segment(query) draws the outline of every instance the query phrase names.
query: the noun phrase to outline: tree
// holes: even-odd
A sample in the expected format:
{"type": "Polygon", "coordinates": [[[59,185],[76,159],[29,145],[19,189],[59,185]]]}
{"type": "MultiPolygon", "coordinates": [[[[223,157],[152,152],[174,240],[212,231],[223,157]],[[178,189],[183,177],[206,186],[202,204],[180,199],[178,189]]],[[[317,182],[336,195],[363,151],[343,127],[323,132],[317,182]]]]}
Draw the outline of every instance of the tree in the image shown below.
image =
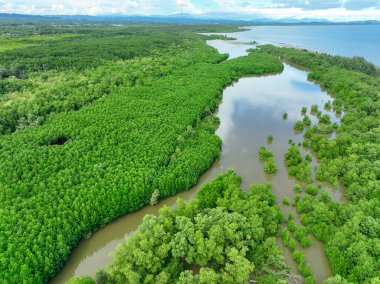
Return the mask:
{"type": "Polygon", "coordinates": [[[283,204],[285,205],[289,205],[290,203],[289,199],[285,197],[283,199],[283,204]]]}
{"type": "Polygon", "coordinates": [[[160,194],[159,190],[156,189],[152,194],[150,198],[150,202],[149,202],[151,206],[152,204],[152,206],[156,204],[157,204],[159,196],[160,196],[160,194]]]}
{"type": "Polygon", "coordinates": [[[302,115],[306,115],[307,111],[307,107],[302,107],[301,112],[302,115]]]}
{"type": "Polygon", "coordinates": [[[268,174],[273,174],[277,172],[277,165],[275,159],[272,157],[268,159],[265,163],[264,167],[264,171],[268,174]]]}
{"type": "Polygon", "coordinates": [[[314,104],[311,106],[311,108],[310,113],[314,115],[318,112],[318,105],[314,104]]]}
{"type": "Polygon", "coordinates": [[[311,119],[306,115],[305,115],[302,122],[303,122],[303,126],[304,124],[307,128],[308,127],[311,125],[311,119]]]}
{"type": "Polygon", "coordinates": [[[304,127],[303,123],[299,120],[294,124],[294,130],[303,131],[304,127]]]}

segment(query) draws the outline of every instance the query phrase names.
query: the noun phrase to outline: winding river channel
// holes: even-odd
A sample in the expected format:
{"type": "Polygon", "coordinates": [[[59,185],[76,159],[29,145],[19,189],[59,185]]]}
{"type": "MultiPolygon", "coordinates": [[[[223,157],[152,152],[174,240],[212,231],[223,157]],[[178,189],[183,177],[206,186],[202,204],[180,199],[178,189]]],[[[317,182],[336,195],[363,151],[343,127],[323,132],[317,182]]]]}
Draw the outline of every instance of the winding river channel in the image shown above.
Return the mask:
{"type": "MultiPolygon", "coordinates": [[[[285,215],[291,212],[297,216],[293,207],[282,205],[283,198],[293,199],[294,194],[293,185],[297,182],[288,175],[284,162],[284,154],[289,146],[289,138],[297,143],[302,141],[302,134],[296,134],[293,129],[294,123],[301,118],[301,107],[306,106],[310,110],[311,104],[319,104],[319,109],[323,109],[324,103],[333,99],[318,86],[307,80],[307,73],[285,64],[285,69],[281,74],[259,77],[247,77],[242,79],[225,89],[222,102],[217,113],[221,122],[220,126],[216,133],[222,139],[223,143],[221,156],[206,173],[201,176],[197,185],[187,191],[161,201],[156,206],[147,206],[136,212],[122,217],[96,232],[88,239],[82,240],[77,247],[73,250],[69,259],[61,271],[50,283],[65,283],[71,276],[92,275],[112,261],[110,254],[115,248],[117,244],[123,242],[124,238],[133,233],[141,223],[146,214],[158,214],[159,209],[164,205],[173,206],[178,198],[189,200],[194,198],[201,185],[229,168],[234,168],[243,178],[242,187],[247,188],[252,182],[261,183],[270,182],[278,203],[285,215]],[[258,159],[258,149],[263,145],[273,151],[279,167],[277,175],[269,176],[264,173],[264,166],[258,159]],[[267,144],[267,137],[270,133],[274,138],[271,144],[267,144]],[[288,120],[283,120],[282,116],[284,112],[288,113],[288,120]]],[[[318,284],[332,273],[321,243],[314,239],[311,247],[305,249],[306,259],[311,265],[318,284]]],[[[247,54],[245,50],[253,46],[229,41],[214,40],[207,42],[221,53],[229,53],[231,58],[247,54]]],[[[345,202],[341,189],[333,189],[327,183],[323,186],[337,202],[345,202]]],[[[293,273],[296,273],[296,267],[292,260],[290,251],[283,247],[279,239],[279,244],[293,273]]],[[[324,111],[330,114],[332,121],[339,122],[339,118],[332,112],[324,111]]],[[[315,168],[318,162],[314,156],[313,163],[315,168]]],[[[314,123],[317,122],[314,116],[310,116],[314,123]]],[[[302,149],[304,155],[306,150],[302,149]]]]}

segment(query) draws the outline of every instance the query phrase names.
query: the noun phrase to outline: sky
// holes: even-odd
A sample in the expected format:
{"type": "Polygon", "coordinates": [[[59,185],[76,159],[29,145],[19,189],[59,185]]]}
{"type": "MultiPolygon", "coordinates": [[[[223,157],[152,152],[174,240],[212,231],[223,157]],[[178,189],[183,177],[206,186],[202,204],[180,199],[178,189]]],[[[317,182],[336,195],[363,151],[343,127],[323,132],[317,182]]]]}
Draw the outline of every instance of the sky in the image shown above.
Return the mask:
{"type": "Polygon", "coordinates": [[[204,14],[212,14],[222,16],[224,15],[230,18],[238,14],[240,19],[271,18],[275,19],[292,18],[300,19],[305,18],[312,18],[325,19],[333,21],[374,20],[380,20],[380,0],[211,0],[207,1],[201,0],[0,0],[0,13],[12,13],[46,15],[110,15],[114,14],[121,15],[168,15],[180,13],[196,14],[200,16],[204,14]]]}

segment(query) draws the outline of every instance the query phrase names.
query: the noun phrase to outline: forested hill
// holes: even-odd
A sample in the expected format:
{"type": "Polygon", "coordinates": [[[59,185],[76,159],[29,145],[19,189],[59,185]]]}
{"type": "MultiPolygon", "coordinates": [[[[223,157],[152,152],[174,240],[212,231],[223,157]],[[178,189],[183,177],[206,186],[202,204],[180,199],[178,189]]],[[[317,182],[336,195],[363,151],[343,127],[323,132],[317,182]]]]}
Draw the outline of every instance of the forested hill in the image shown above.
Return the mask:
{"type": "Polygon", "coordinates": [[[136,210],[148,203],[153,192],[158,191],[161,198],[189,188],[219,155],[221,141],[214,133],[218,121],[212,114],[219,104],[223,88],[243,75],[279,72],[284,67],[278,58],[267,54],[255,54],[242,58],[226,61],[226,55],[221,55],[205,43],[206,36],[199,35],[193,31],[212,31],[216,28],[191,26],[179,27],[53,27],[39,27],[44,33],[28,36],[29,31],[37,32],[34,26],[30,31],[15,26],[14,34],[1,37],[1,93],[0,122],[2,134],[0,138],[0,200],[2,205],[0,209],[0,283],[44,283],[56,273],[67,259],[71,250],[86,233],[93,231],[119,216],[136,210]]]}

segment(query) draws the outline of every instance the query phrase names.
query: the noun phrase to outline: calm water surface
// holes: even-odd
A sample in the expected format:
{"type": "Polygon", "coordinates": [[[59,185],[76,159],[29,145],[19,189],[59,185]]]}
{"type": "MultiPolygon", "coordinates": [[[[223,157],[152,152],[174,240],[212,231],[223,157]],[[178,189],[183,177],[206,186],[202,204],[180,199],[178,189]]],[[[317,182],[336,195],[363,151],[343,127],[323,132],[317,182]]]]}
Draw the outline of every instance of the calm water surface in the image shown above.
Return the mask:
{"type": "Polygon", "coordinates": [[[335,55],[339,55],[351,57],[354,56],[361,56],[380,67],[380,25],[323,25],[309,26],[256,26],[250,27],[250,31],[228,34],[234,37],[240,42],[247,42],[256,41],[262,44],[271,44],[283,46],[289,45],[316,51],[324,52],[335,55]]]}
{"type": "MultiPolygon", "coordinates": [[[[200,179],[196,186],[187,191],[161,201],[155,206],[147,206],[135,213],[126,215],[93,234],[90,239],[81,241],[73,251],[69,259],[59,274],[50,283],[63,283],[73,276],[92,275],[113,260],[108,254],[114,250],[116,245],[121,242],[138,227],[146,214],[158,214],[158,209],[164,205],[174,206],[178,197],[187,200],[194,198],[201,185],[229,168],[235,168],[238,174],[243,177],[242,187],[247,188],[252,182],[261,183],[270,182],[278,203],[285,214],[292,212],[296,215],[294,208],[282,205],[282,200],[285,196],[291,200],[294,196],[293,187],[295,180],[287,174],[283,156],[289,146],[287,141],[291,139],[297,143],[302,141],[302,136],[294,133],[293,126],[296,121],[302,118],[300,111],[303,106],[307,106],[309,112],[311,104],[318,104],[323,110],[323,104],[332,99],[316,85],[307,81],[307,73],[286,65],[284,71],[280,74],[262,77],[250,77],[241,79],[233,85],[224,90],[223,100],[218,111],[221,123],[217,133],[223,141],[221,157],[200,179]],[[273,176],[266,175],[263,170],[263,165],[258,159],[258,148],[263,145],[273,151],[279,168],[278,173],[273,176]],[[269,134],[273,134],[274,140],[270,145],[266,141],[269,134]],[[283,121],[282,116],[284,112],[288,112],[288,119],[283,121]]],[[[307,261],[311,264],[314,272],[319,283],[328,277],[331,273],[327,258],[323,251],[322,244],[314,239],[313,245],[305,251],[307,261]]],[[[215,47],[222,46],[219,51],[224,53],[229,51],[227,46],[230,46],[233,56],[244,55],[245,46],[229,41],[214,41],[209,43],[215,47]]],[[[326,184],[325,187],[333,198],[339,202],[344,201],[341,189],[332,189],[326,184]]],[[[289,251],[283,248],[286,259],[293,272],[297,271],[292,259],[289,251]]],[[[329,112],[333,121],[340,121],[333,112],[329,112]]],[[[312,165],[317,164],[315,157],[312,165]]],[[[310,116],[315,124],[316,119],[310,116]]]]}
{"type": "Polygon", "coordinates": [[[252,45],[244,44],[244,42],[220,40],[210,40],[206,42],[208,43],[207,44],[217,49],[220,53],[224,54],[225,53],[229,54],[229,55],[228,59],[232,59],[241,56],[247,55],[248,53],[246,50],[250,48],[254,48],[256,46],[252,45]]]}

